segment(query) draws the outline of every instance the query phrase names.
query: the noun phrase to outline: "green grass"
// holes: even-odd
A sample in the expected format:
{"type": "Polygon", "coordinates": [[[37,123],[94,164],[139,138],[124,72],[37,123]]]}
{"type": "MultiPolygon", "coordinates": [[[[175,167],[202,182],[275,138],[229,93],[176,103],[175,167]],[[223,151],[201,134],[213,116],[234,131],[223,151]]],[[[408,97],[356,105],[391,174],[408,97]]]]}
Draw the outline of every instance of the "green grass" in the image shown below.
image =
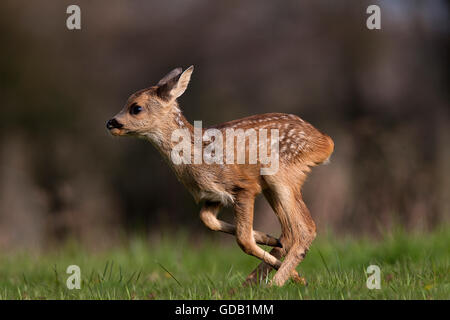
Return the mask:
{"type": "Polygon", "coordinates": [[[221,244],[216,240],[229,235],[217,234],[195,246],[181,234],[170,240],[166,239],[150,244],[142,240],[134,240],[110,250],[94,253],[73,244],[68,244],[58,249],[39,254],[21,253],[0,253],[0,299],[450,299],[450,293],[450,228],[446,227],[429,234],[409,234],[399,231],[384,237],[380,240],[360,239],[341,239],[330,236],[323,236],[315,241],[304,261],[298,268],[299,272],[309,280],[308,288],[289,281],[283,288],[263,286],[243,288],[239,285],[248,273],[258,264],[257,259],[246,255],[233,243],[227,245],[221,244]],[[369,290],[366,286],[366,268],[373,263],[381,268],[381,290],[369,290]],[[82,282],[80,290],[69,290],[66,286],[66,268],[73,264],[80,266],[82,282]]]}

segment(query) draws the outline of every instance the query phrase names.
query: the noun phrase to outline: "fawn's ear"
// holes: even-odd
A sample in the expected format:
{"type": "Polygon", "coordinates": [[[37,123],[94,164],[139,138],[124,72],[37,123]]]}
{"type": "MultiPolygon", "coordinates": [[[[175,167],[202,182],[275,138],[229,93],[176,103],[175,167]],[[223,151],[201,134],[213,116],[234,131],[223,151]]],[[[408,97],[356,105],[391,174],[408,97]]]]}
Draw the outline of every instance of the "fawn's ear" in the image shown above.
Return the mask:
{"type": "Polygon", "coordinates": [[[184,93],[189,83],[194,67],[192,65],[187,69],[180,75],[181,72],[181,68],[177,68],[172,71],[162,79],[160,81],[158,84],[158,88],[157,92],[159,97],[166,101],[172,101],[176,99],[184,93]]]}
{"type": "Polygon", "coordinates": [[[159,81],[157,85],[160,86],[164,85],[165,84],[170,80],[178,76],[182,73],[182,68],[178,68],[174,69],[166,75],[159,81]]]}

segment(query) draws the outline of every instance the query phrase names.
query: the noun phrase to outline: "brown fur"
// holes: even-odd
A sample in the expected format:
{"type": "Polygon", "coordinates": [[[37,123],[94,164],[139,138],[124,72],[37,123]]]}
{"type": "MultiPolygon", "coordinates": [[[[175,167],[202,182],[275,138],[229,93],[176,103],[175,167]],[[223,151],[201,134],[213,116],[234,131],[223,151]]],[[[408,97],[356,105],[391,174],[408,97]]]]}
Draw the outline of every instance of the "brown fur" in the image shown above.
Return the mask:
{"type": "MultiPolygon", "coordinates": [[[[304,282],[295,269],[304,257],[316,235],[316,227],[302,198],[301,188],[311,167],[324,162],[329,158],[334,148],[332,139],[295,115],[276,113],[257,115],[211,127],[221,131],[225,138],[227,129],[253,129],[257,132],[262,129],[279,129],[279,169],[274,175],[260,175],[260,169],[265,166],[258,158],[256,164],[185,164],[175,165],[170,159],[170,154],[175,143],[171,141],[171,134],[175,129],[182,128],[189,130],[193,136],[194,128],[181,113],[176,100],[187,88],[194,67],[190,67],[182,73],[179,68],[166,75],[157,85],[137,92],[129,98],[124,108],[115,118],[124,127],[110,129],[113,135],[131,135],[144,138],[152,142],[174,171],[178,178],[192,194],[197,202],[204,201],[199,217],[209,229],[236,235],[237,242],[244,252],[258,258],[263,261],[248,277],[245,284],[251,284],[267,277],[272,268],[278,270],[271,283],[281,286],[291,277],[297,281],[304,282]],[[277,216],[281,225],[281,235],[279,240],[261,232],[253,230],[254,199],[262,191],[277,216]],[[234,208],[236,225],[232,225],[217,219],[217,214],[223,205],[230,205],[234,208]],[[143,112],[136,115],[130,114],[129,110],[133,103],[143,107],[143,112]],[[275,246],[269,254],[256,243],[275,246]],[[284,261],[279,260],[285,256],[284,261]]],[[[249,159],[249,140],[245,139],[246,159],[249,159]]],[[[209,142],[202,142],[206,147],[209,142]]]]}

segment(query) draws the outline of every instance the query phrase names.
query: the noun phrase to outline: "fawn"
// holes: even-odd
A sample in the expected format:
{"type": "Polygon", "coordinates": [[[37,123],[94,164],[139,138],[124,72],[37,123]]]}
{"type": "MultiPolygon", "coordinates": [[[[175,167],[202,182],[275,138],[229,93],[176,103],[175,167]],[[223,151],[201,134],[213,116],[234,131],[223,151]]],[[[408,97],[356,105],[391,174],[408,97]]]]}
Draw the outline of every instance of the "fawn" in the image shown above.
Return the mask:
{"type": "MultiPolygon", "coordinates": [[[[181,113],[176,99],[186,91],[193,70],[192,66],[182,72],[181,68],[174,69],[159,81],[157,85],[141,90],[131,95],[122,110],[113,118],[107,122],[107,128],[113,136],[136,136],[146,139],[152,143],[165,159],[176,175],[198,202],[203,202],[200,212],[200,219],[209,229],[235,235],[238,244],[245,253],[259,258],[262,262],[245,280],[244,285],[250,285],[267,278],[272,268],[278,270],[269,284],[281,286],[290,278],[297,282],[306,284],[306,280],[297,274],[296,267],[304,258],[316,234],[316,227],[302,198],[301,188],[311,167],[326,162],[333,152],[334,144],[331,138],[297,116],[279,113],[272,113],[252,116],[211,127],[215,130],[223,133],[231,129],[250,129],[257,132],[264,129],[277,130],[278,134],[277,146],[279,150],[271,149],[271,152],[278,152],[279,168],[274,174],[261,175],[260,169],[266,165],[259,160],[252,164],[220,163],[183,163],[175,164],[170,158],[176,143],[171,134],[177,129],[193,134],[195,129],[181,113]],[[254,202],[257,195],[262,192],[277,216],[281,226],[281,234],[279,239],[253,229],[254,202]],[[236,224],[233,225],[217,219],[219,209],[230,204],[234,210],[236,224]],[[257,244],[272,246],[270,253],[261,248],[257,244]]],[[[246,155],[250,156],[249,139],[244,139],[246,155]]],[[[189,146],[195,148],[196,139],[190,139],[189,146]]],[[[201,146],[207,146],[209,141],[201,141],[201,146]]],[[[188,151],[186,155],[189,161],[193,157],[188,151]]],[[[233,154],[239,150],[230,150],[233,154]]]]}

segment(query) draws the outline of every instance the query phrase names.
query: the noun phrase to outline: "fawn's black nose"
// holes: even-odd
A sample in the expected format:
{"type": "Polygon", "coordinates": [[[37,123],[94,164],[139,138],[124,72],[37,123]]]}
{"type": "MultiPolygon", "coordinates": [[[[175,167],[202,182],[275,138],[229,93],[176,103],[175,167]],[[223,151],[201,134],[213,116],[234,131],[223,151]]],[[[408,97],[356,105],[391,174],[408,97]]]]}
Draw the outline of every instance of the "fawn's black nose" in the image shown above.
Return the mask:
{"type": "Polygon", "coordinates": [[[115,128],[119,129],[123,127],[123,124],[119,123],[115,118],[108,120],[106,124],[107,129],[111,130],[111,129],[115,128]]]}

